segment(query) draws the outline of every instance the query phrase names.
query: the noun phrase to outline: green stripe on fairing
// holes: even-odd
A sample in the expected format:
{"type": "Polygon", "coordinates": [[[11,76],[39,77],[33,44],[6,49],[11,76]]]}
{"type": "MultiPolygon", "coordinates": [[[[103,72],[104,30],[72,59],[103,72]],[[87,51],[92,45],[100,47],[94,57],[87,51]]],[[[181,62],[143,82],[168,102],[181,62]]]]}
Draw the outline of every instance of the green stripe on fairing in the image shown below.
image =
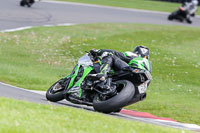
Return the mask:
{"type": "Polygon", "coordinates": [[[81,82],[82,84],[82,82],[85,78],[93,69],[94,68],[90,66],[85,68],[84,67],[84,71],[82,77],[75,83],[74,87],[78,87],[77,86],[80,88],[80,92],[79,97],[83,96],[82,95],[81,82]]]}
{"type": "Polygon", "coordinates": [[[79,69],[81,65],[77,65],[75,69],[75,72],[71,77],[70,83],[67,89],[69,89],[71,87],[73,87],[71,86],[75,87],[79,87],[80,88],[80,92],[79,97],[83,96],[82,95],[82,91],[81,87],[80,87],[82,82],[87,75],[93,70],[93,67],[89,66],[89,67],[84,68],[84,71],[82,77],[76,82],[74,86],[73,85],[74,83],[74,81],[78,74],[79,69]]]}
{"type": "Polygon", "coordinates": [[[71,79],[69,85],[67,89],[70,89],[68,88],[72,87],[73,84],[75,79],[78,74],[78,71],[80,67],[80,65],[77,65],[75,69],[75,73],[71,76],[71,79]]]}

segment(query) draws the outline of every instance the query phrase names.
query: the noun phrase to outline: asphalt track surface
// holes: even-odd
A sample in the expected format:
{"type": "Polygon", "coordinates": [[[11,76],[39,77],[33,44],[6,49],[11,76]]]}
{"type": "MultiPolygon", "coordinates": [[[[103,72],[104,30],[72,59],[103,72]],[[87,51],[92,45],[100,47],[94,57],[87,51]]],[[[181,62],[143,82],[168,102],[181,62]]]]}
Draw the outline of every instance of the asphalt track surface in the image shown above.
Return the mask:
{"type": "MultiPolygon", "coordinates": [[[[104,23],[108,22],[117,23],[138,23],[153,24],[176,25],[200,27],[200,18],[196,17],[192,26],[186,23],[182,23],[171,21],[167,21],[167,17],[169,13],[148,11],[131,9],[119,8],[110,7],[93,5],[83,4],[76,4],[68,2],[67,3],[46,1],[35,3],[32,8],[22,7],[19,6],[19,0],[1,0],[0,9],[0,31],[4,31],[4,30],[30,26],[54,25],[61,24],[73,24],[96,23],[104,23]]],[[[78,108],[82,108],[86,110],[93,111],[93,108],[86,106],[75,105],[65,101],[54,103],[48,102],[45,97],[43,92],[40,93],[19,88],[12,86],[6,84],[0,83],[0,97],[7,97],[22,100],[28,101],[41,104],[50,104],[62,106],[69,106],[78,108]]],[[[131,115],[132,112],[123,111],[125,112],[110,114],[117,117],[123,118],[145,122],[153,124],[172,127],[176,128],[192,130],[196,131],[200,131],[200,127],[196,125],[190,124],[184,124],[172,121],[166,121],[162,119],[152,119],[149,117],[144,118],[138,117],[134,117],[137,115],[131,115]]]]}
{"type": "Polygon", "coordinates": [[[19,6],[19,0],[1,0],[0,9],[0,30],[11,29],[20,27],[31,26],[51,25],[65,23],[81,24],[82,23],[103,23],[107,22],[118,23],[136,23],[155,24],[174,25],[195,26],[200,27],[200,18],[198,15],[194,20],[192,25],[186,23],[182,23],[174,21],[167,21],[167,17],[169,13],[138,10],[132,9],[120,8],[101,6],[85,4],[76,4],[68,2],[67,3],[46,1],[38,2],[33,5],[32,8],[26,8],[28,7],[23,8],[19,6]]]}

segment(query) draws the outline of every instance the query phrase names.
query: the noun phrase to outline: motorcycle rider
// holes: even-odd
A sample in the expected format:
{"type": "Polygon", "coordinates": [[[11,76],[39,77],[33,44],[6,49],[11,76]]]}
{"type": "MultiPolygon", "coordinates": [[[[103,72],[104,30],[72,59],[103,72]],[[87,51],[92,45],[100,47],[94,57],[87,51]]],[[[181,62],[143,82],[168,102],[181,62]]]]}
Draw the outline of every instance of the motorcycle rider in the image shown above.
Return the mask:
{"type": "Polygon", "coordinates": [[[132,59],[137,57],[140,56],[144,58],[149,59],[149,49],[147,47],[143,46],[136,46],[136,48],[131,52],[125,52],[123,53],[112,50],[104,49],[97,50],[95,49],[90,50],[90,53],[95,56],[99,56],[102,60],[102,64],[100,68],[100,73],[98,73],[92,76],[96,76],[99,80],[104,81],[106,80],[107,76],[107,74],[111,69],[112,68],[117,71],[121,70],[125,68],[129,68],[129,66],[128,64],[132,59]]]}
{"type": "Polygon", "coordinates": [[[20,6],[23,6],[28,5],[26,6],[31,7],[31,5],[35,3],[35,0],[21,0],[20,2],[20,6]]]}
{"type": "Polygon", "coordinates": [[[187,12],[186,19],[188,23],[192,23],[191,17],[194,17],[196,12],[197,12],[198,6],[198,0],[183,0],[182,5],[183,7],[186,11],[187,12]]]}
{"type": "MultiPolygon", "coordinates": [[[[132,59],[137,57],[139,56],[143,58],[149,59],[149,50],[147,47],[143,46],[136,46],[136,47],[132,52],[128,51],[123,53],[122,52],[118,52],[114,50],[102,49],[99,50],[95,49],[90,50],[90,52],[94,57],[97,56],[101,58],[101,62],[102,62],[100,69],[100,72],[96,74],[91,74],[90,76],[103,82],[104,81],[107,79],[107,75],[108,73],[111,69],[112,68],[117,71],[125,69],[129,69],[130,68],[128,64],[132,59]]],[[[58,84],[57,84],[56,88],[64,87],[64,84],[67,79],[68,78],[64,78],[58,82],[60,83],[58,84]]],[[[152,68],[150,64],[150,72],[152,72],[152,68]]],[[[106,87],[104,86],[103,86],[104,88],[106,87]]]]}

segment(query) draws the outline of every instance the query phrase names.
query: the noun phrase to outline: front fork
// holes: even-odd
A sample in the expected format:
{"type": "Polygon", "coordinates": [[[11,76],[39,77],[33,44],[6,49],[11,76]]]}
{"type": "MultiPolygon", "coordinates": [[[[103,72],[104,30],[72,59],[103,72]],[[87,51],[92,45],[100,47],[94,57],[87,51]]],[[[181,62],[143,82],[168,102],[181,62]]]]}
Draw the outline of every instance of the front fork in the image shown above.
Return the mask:
{"type": "Polygon", "coordinates": [[[78,63],[73,69],[71,74],[70,74],[63,78],[63,79],[67,81],[64,81],[68,83],[65,84],[65,87],[63,93],[63,94],[66,99],[66,95],[68,91],[68,89],[71,83],[72,86],[72,83],[74,80],[73,81],[71,80],[76,78],[72,78],[76,75],[77,76],[76,70],[77,72],[78,63]]]}

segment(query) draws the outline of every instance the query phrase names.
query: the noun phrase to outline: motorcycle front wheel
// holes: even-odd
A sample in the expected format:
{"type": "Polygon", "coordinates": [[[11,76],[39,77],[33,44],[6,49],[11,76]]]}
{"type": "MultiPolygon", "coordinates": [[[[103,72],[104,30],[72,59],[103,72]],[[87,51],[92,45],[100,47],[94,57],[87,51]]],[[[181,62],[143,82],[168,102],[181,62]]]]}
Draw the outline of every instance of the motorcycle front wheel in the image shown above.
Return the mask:
{"type": "Polygon", "coordinates": [[[46,95],[47,100],[54,102],[60,101],[64,99],[64,94],[63,96],[64,88],[65,87],[63,87],[59,84],[60,80],[59,80],[55,83],[47,90],[46,95]]]}
{"type": "Polygon", "coordinates": [[[25,6],[25,2],[23,0],[21,1],[20,2],[20,6],[25,6]]]}
{"type": "Polygon", "coordinates": [[[130,81],[126,80],[120,80],[116,82],[117,86],[116,91],[117,89],[117,94],[114,96],[106,100],[102,100],[101,97],[101,95],[99,94],[96,95],[93,100],[93,108],[97,111],[101,112],[106,113],[116,112],[125,106],[128,105],[129,102],[133,97],[135,93],[135,88],[133,84],[130,81]]]}
{"type": "Polygon", "coordinates": [[[171,13],[168,17],[168,20],[173,20],[174,18],[174,17],[171,13]]]}
{"type": "Polygon", "coordinates": [[[168,17],[168,20],[172,20],[175,19],[178,14],[178,11],[176,11],[172,12],[168,17]]]}

